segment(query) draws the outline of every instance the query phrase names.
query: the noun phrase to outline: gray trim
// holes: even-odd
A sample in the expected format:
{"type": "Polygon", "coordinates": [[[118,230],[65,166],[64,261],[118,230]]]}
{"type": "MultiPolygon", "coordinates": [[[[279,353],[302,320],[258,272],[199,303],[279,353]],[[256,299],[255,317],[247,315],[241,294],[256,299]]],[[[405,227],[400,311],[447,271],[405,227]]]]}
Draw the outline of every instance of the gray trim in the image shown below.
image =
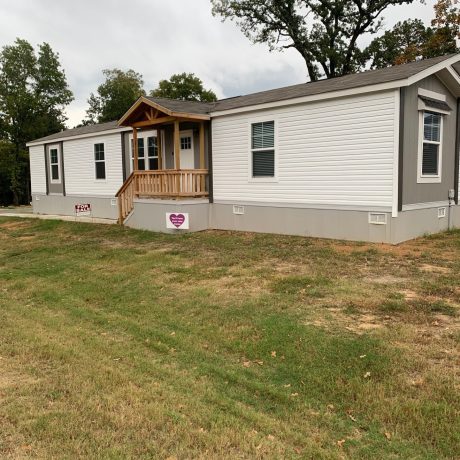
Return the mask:
{"type": "Polygon", "coordinates": [[[404,121],[405,99],[405,88],[400,88],[400,101],[399,124],[400,122],[399,131],[398,161],[398,211],[401,212],[403,204],[403,187],[404,179],[403,181],[404,160],[404,121]]]}
{"type": "Polygon", "coordinates": [[[48,195],[50,194],[49,185],[49,175],[47,153],[47,146],[48,145],[44,144],[44,151],[45,169],[46,188],[46,195],[48,195]]]}
{"type": "Polygon", "coordinates": [[[447,199],[449,189],[454,189],[454,177],[455,147],[457,126],[456,111],[456,99],[442,81],[435,75],[431,75],[405,88],[404,105],[404,141],[403,164],[403,205],[441,201],[447,199]],[[453,110],[447,114],[443,115],[442,150],[442,167],[440,173],[440,179],[429,183],[420,180],[419,161],[420,132],[419,89],[423,89],[441,94],[446,96],[446,101],[453,110]]]}
{"type": "Polygon", "coordinates": [[[459,190],[460,160],[460,113],[459,115],[460,109],[460,98],[457,98],[457,112],[456,135],[455,150],[456,148],[455,154],[454,177],[455,202],[458,206],[459,202],[459,190]]]}
{"type": "Polygon", "coordinates": [[[64,167],[64,142],[62,141],[58,144],[60,145],[61,165],[61,173],[62,177],[61,178],[62,188],[62,192],[63,196],[66,196],[65,178],[64,167]]]}

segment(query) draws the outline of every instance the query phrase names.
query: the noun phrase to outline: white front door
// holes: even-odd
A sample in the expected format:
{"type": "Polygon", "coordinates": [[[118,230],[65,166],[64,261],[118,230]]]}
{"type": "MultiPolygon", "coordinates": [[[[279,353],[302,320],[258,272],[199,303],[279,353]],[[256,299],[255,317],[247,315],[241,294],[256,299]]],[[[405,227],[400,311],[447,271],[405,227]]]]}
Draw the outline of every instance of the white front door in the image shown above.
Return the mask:
{"type": "Polygon", "coordinates": [[[194,152],[193,131],[192,130],[188,131],[180,131],[180,169],[195,169],[194,152]]]}

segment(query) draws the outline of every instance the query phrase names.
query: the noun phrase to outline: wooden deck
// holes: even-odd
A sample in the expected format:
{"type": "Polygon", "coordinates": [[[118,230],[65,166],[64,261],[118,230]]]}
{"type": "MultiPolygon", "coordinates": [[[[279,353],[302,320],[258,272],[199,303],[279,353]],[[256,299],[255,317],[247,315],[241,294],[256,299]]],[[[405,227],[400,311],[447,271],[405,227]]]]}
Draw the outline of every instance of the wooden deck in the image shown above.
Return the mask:
{"type": "Polygon", "coordinates": [[[208,175],[208,169],[190,169],[188,170],[179,170],[135,171],[130,175],[117,193],[119,213],[119,223],[122,224],[126,218],[131,212],[134,206],[134,199],[139,197],[154,198],[175,198],[173,199],[207,197],[208,195],[206,180],[208,175]]]}

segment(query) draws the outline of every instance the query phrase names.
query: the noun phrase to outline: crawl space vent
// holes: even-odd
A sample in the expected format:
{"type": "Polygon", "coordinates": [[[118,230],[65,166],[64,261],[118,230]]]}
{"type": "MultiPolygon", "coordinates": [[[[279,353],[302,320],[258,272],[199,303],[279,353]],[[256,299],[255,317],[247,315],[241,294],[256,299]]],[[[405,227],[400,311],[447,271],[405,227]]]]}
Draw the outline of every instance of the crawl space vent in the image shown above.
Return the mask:
{"type": "Polygon", "coordinates": [[[244,215],[245,211],[244,206],[238,205],[233,205],[233,214],[240,215],[244,215]]]}
{"type": "Polygon", "coordinates": [[[386,225],[387,223],[387,215],[384,213],[369,213],[369,223],[371,224],[382,225],[386,225]]]}

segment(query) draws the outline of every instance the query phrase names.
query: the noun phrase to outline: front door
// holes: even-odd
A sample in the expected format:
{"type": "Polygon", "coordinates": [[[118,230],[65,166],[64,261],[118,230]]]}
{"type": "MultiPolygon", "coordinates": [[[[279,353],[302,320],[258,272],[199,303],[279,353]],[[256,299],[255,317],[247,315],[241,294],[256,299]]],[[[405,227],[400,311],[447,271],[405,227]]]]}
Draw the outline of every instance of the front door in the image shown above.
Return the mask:
{"type": "Polygon", "coordinates": [[[194,153],[193,132],[191,129],[190,131],[181,131],[180,136],[180,169],[195,169],[194,153]]]}

